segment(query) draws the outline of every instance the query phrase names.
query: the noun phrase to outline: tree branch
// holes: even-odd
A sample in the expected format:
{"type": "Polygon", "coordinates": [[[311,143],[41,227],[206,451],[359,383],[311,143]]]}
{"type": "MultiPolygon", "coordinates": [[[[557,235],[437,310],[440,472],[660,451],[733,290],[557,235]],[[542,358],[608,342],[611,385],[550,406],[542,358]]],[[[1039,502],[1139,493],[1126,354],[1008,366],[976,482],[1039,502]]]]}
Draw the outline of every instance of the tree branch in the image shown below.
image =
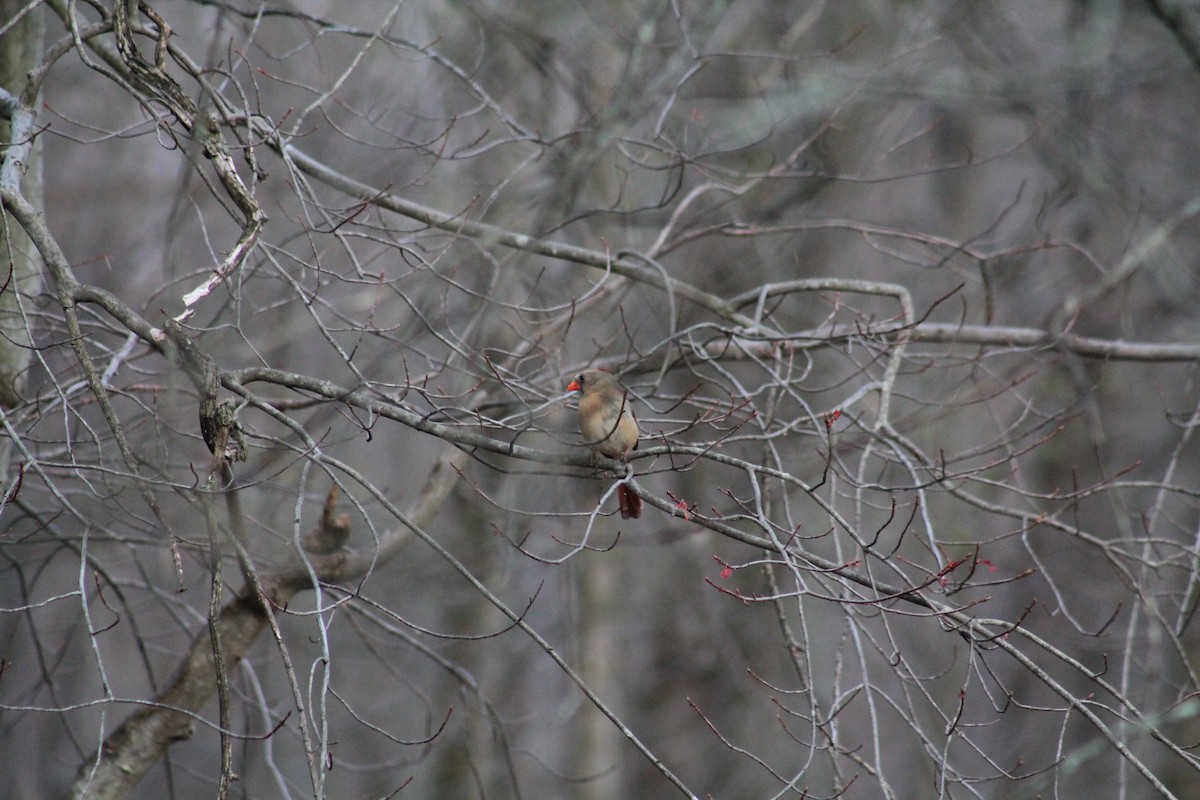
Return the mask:
{"type": "MultiPolygon", "coordinates": [[[[134,713],[104,740],[97,757],[89,760],[81,768],[70,795],[77,800],[118,800],[125,797],[161,758],[172,743],[190,737],[194,730],[194,716],[209,702],[218,685],[213,645],[208,626],[194,637],[188,653],[168,687],[150,705],[134,713]]],[[[308,556],[308,565],[297,554],[258,579],[272,608],[284,608],[295,593],[312,587],[312,573],[322,582],[347,583],[362,577],[370,567],[384,563],[397,552],[408,537],[406,529],[394,529],[388,536],[382,537],[379,549],[368,552],[345,548],[334,553],[308,556]]],[[[249,583],[222,610],[212,629],[219,637],[225,670],[233,671],[268,624],[268,614],[253,583],[249,583]]],[[[416,525],[426,525],[437,513],[449,495],[467,454],[449,446],[435,465],[414,504],[410,519],[416,525]]]]}

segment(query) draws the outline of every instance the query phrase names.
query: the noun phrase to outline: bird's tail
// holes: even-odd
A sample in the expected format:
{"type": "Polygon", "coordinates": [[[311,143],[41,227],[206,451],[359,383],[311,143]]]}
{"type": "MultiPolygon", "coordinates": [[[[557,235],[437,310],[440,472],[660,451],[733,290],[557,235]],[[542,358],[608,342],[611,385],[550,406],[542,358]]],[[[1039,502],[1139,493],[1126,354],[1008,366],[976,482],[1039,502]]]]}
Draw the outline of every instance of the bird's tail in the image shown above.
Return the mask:
{"type": "Polygon", "coordinates": [[[623,484],[618,487],[618,498],[621,515],[623,519],[636,519],[640,517],[642,506],[642,499],[628,486],[623,484]]]}

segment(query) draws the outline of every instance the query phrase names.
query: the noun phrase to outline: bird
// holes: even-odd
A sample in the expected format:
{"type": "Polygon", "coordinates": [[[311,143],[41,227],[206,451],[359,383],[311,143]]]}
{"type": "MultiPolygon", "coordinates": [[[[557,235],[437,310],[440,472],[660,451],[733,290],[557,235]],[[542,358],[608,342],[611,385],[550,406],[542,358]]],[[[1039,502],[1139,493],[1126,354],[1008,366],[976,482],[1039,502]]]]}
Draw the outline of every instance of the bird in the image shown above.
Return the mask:
{"type": "MultiPolygon", "coordinates": [[[[631,401],[627,391],[613,374],[597,369],[581,372],[568,385],[566,390],[582,392],[578,407],[580,429],[588,446],[609,457],[625,461],[630,451],[638,447],[639,429],[631,408],[631,401]]],[[[642,500],[627,484],[618,486],[618,497],[622,519],[640,518],[642,500]]]]}

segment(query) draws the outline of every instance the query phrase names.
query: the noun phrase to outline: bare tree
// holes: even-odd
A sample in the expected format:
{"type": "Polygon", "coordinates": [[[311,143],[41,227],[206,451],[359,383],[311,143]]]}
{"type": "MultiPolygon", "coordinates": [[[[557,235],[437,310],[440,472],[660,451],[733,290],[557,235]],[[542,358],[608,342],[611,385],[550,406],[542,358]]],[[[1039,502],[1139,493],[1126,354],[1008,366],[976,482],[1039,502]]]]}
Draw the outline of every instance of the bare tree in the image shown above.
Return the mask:
{"type": "Polygon", "coordinates": [[[21,777],[17,797],[807,797],[1190,796],[1200,784],[1196,611],[1200,598],[1200,423],[1195,101],[1200,85],[1187,13],[1168,3],[1013,7],[952,3],[389,3],[33,2],[3,4],[4,127],[0,397],[7,470],[0,509],[0,742],[21,777]],[[627,463],[591,452],[580,437],[567,382],[596,366],[621,377],[643,433],[627,463]],[[643,498],[641,520],[616,515],[618,484],[643,498]]]}
{"type": "MultiPolygon", "coordinates": [[[[31,358],[30,309],[21,302],[41,293],[41,273],[35,249],[20,227],[3,224],[0,228],[0,248],[7,266],[0,298],[0,407],[11,409],[21,405],[26,389],[26,377],[31,358]]],[[[14,186],[33,204],[40,205],[42,200],[40,144],[33,137],[31,126],[33,115],[29,106],[37,95],[19,98],[6,91],[0,95],[0,132],[4,142],[14,144],[6,149],[0,181],[14,186]]],[[[43,34],[41,13],[29,13],[22,3],[4,2],[0,7],[10,33],[0,51],[0,87],[20,85],[26,73],[37,66],[42,56],[40,45],[43,34]]],[[[0,484],[9,484],[7,471],[13,439],[6,435],[0,442],[0,484]]]]}

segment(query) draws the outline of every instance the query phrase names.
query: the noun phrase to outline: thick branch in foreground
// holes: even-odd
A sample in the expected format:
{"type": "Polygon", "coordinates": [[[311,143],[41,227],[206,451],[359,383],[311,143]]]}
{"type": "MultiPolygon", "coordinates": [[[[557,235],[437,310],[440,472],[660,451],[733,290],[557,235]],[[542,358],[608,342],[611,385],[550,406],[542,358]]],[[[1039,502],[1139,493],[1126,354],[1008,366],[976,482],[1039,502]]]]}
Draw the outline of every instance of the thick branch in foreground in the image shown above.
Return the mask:
{"type": "MultiPolygon", "coordinates": [[[[84,765],[71,792],[71,798],[94,800],[114,800],[127,797],[144,775],[163,755],[170,744],[190,737],[194,729],[194,713],[208,701],[216,687],[213,649],[206,629],[192,641],[188,654],[170,685],[154,702],[135,713],[104,741],[98,760],[91,760],[84,765]]],[[[266,626],[267,616],[255,592],[248,590],[222,609],[218,621],[227,669],[238,663],[266,626]]]]}
{"type": "MultiPolygon", "coordinates": [[[[211,700],[217,686],[216,668],[208,625],[192,641],[188,653],[168,687],[154,701],[125,720],[102,744],[97,758],[89,759],[81,768],[71,792],[72,800],[116,800],[127,797],[148,771],[162,758],[170,744],[193,735],[197,713],[211,700]]],[[[380,541],[379,549],[365,553],[345,548],[329,554],[311,554],[307,565],[296,557],[270,575],[261,576],[259,582],[267,601],[275,608],[284,607],[296,593],[312,587],[312,573],[322,581],[343,582],[360,579],[370,567],[380,565],[397,552],[410,535],[406,529],[395,529],[380,541]]],[[[268,610],[254,584],[247,584],[235,599],[221,609],[217,622],[225,671],[237,666],[269,623],[268,610]]],[[[432,470],[419,496],[415,500],[410,519],[419,527],[433,518],[449,495],[467,454],[449,446],[432,470]]]]}

